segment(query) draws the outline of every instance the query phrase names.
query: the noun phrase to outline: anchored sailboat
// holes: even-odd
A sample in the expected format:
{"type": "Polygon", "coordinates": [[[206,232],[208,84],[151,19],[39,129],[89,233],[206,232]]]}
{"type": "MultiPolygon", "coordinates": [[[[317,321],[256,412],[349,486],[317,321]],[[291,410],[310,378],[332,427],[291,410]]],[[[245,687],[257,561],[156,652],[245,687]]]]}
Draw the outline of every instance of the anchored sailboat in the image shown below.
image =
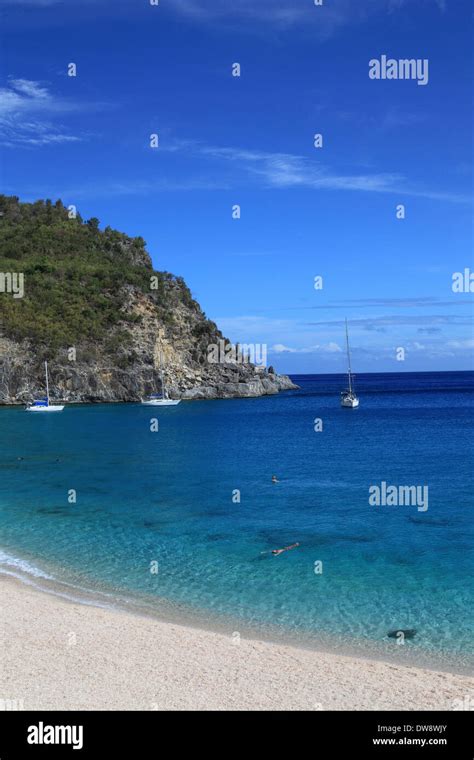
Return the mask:
{"type": "Polygon", "coordinates": [[[161,397],[157,394],[153,394],[144,399],[140,402],[145,405],[156,406],[173,406],[180,403],[180,399],[170,399],[165,384],[163,367],[162,354],[160,351],[160,367],[161,389],[161,397]]]}
{"type": "Polygon", "coordinates": [[[346,334],[347,360],[348,360],[348,389],[341,392],[341,403],[342,407],[355,408],[359,406],[359,399],[356,395],[354,390],[353,379],[351,368],[350,350],[349,345],[348,328],[347,319],[345,320],[346,334]]]}
{"type": "Polygon", "coordinates": [[[51,405],[49,402],[49,392],[48,369],[47,361],[45,361],[45,368],[46,390],[46,397],[35,400],[32,404],[30,404],[26,407],[26,411],[43,412],[52,412],[61,411],[64,409],[64,405],[51,405]]]}

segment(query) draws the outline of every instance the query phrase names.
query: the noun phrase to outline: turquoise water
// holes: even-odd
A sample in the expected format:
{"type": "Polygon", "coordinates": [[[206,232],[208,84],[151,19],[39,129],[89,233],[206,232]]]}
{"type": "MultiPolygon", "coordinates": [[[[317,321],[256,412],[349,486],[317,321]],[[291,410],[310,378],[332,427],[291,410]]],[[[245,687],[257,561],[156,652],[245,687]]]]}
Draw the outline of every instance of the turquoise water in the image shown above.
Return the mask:
{"type": "Polygon", "coordinates": [[[109,600],[134,600],[139,607],[160,614],[175,612],[230,631],[254,630],[274,636],[295,637],[305,643],[462,669],[472,664],[472,514],[474,373],[359,375],[360,409],[340,409],[338,395],[345,382],[336,376],[296,377],[301,390],[258,399],[186,402],[157,412],[136,404],[69,406],[60,414],[31,415],[18,408],[0,408],[1,536],[3,571],[37,583],[61,582],[61,590],[79,588],[109,600]],[[414,506],[369,506],[368,488],[379,483],[429,486],[429,509],[423,513],[414,506]],[[388,630],[416,629],[415,637],[401,646],[387,635],[388,630]],[[271,550],[297,541],[300,547],[274,558],[271,550]],[[150,418],[157,416],[160,431],[150,431],[150,418]],[[323,431],[314,432],[314,418],[322,418],[323,431]],[[69,489],[77,490],[77,503],[68,503],[69,489]],[[153,561],[158,561],[158,573],[149,572],[153,561]],[[314,573],[317,561],[322,562],[322,574],[314,573]],[[281,479],[277,485],[270,482],[273,472],[281,479]],[[232,494],[240,489],[240,503],[232,494]]]}

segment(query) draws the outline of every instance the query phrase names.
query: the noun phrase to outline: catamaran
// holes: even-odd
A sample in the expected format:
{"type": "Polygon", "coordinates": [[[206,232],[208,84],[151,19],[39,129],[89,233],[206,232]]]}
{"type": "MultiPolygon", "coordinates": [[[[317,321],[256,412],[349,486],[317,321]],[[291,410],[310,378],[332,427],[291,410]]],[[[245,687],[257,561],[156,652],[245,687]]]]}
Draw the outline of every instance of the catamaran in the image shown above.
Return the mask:
{"type": "Polygon", "coordinates": [[[43,412],[55,412],[64,410],[64,405],[54,405],[50,404],[49,399],[49,392],[48,369],[47,361],[45,361],[46,394],[46,397],[35,400],[32,404],[30,404],[26,407],[26,411],[43,412]]]}
{"type": "Polygon", "coordinates": [[[160,367],[161,389],[161,396],[157,394],[153,394],[141,400],[141,403],[145,405],[158,406],[173,406],[180,403],[180,399],[170,399],[166,388],[163,369],[162,355],[160,352],[160,367]]]}
{"type": "Polygon", "coordinates": [[[348,360],[348,389],[341,392],[341,403],[342,407],[355,408],[359,406],[359,399],[355,393],[354,388],[352,371],[351,370],[351,364],[349,343],[347,319],[345,320],[346,334],[347,360],[348,360]]]}

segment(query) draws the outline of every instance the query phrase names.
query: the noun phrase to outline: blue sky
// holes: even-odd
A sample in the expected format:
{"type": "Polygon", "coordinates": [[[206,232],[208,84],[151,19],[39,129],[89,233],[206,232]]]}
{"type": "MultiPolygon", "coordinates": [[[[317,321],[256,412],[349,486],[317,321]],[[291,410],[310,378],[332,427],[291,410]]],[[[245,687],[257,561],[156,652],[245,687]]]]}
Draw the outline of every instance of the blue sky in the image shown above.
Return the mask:
{"type": "Polygon", "coordinates": [[[320,8],[311,0],[160,0],[156,7],[147,0],[0,0],[4,33],[0,97],[1,187],[27,201],[47,197],[76,205],[81,214],[145,239],[156,267],[184,276],[197,300],[232,341],[267,343],[271,364],[287,372],[339,372],[345,369],[343,320],[349,318],[355,372],[472,369],[472,293],[452,293],[452,273],[474,267],[472,256],[472,3],[465,0],[325,0],[320,8]],[[429,59],[429,82],[423,87],[413,80],[370,80],[369,60],[381,57],[429,59]],[[396,205],[405,204],[406,218],[396,219],[396,205]],[[314,148],[313,134],[323,134],[323,148],[314,148]],[[241,63],[241,78],[230,75],[234,62],[241,63]],[[151,133],[159,134],[159,149],[150,148],[151,133]],[[241,205],[241,219],[232,219],[232,205],[241,205]],[[405,348],[405,362],[396,361],[396,347],[405,348]],[[66,76],[70,62],[77,64],[77,77],[66,76]],[[314,290],[314,276],[323,276],[323,289],[314,290]]]}

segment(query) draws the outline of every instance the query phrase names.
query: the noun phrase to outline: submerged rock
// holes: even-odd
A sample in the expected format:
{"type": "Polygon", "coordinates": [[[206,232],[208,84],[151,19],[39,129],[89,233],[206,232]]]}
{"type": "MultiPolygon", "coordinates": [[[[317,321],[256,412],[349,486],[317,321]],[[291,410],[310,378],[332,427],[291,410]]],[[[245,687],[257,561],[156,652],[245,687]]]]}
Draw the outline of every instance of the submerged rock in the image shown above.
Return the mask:
{"type": "Polygon", "coordinates": [[[401,633],[405,639],[413,639],[416,634],[416,629],[398,629],[387,632],[387,636],[390,638],[399,638],[401,633]]]}

